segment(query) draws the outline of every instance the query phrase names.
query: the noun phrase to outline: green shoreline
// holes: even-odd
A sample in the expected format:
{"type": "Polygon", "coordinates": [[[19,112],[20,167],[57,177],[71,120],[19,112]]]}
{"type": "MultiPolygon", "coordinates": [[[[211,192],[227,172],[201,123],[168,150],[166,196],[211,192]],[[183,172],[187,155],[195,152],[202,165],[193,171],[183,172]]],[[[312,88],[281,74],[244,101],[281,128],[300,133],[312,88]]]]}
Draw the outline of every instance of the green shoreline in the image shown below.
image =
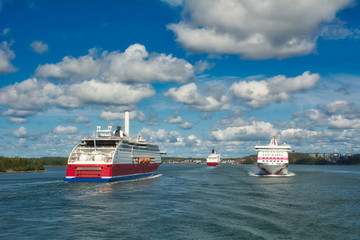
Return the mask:
{"type": "Polygon", "coordinates": [[[3,157],[0,156],[0,173],[26,172],[41,172],[46,171],[45,166],[66,166],[67,160],[67,158],[59,157],[53,157],[31,158],[23,158],[17,157],[13,158],[3,157]]]}

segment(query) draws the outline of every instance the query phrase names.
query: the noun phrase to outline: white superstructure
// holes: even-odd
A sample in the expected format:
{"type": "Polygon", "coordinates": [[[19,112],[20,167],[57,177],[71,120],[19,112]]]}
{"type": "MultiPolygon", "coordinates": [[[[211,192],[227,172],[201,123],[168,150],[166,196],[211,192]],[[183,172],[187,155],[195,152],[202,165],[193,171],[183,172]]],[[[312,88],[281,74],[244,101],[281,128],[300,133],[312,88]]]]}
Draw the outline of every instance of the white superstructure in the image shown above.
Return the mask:
{"type": "Polygon", "coordinates": [[[210,166],[217,166],[219,165],[221,161],[220,156],[218,153],[217,155],[214,149],[212,149],[212,153],[207,157],[207,165],[210,166]]]}
{"type": "Polygon", "coordinates": [[[96,130],[96,134],[92,137],[83,138],[81,143],[75,146],[68,159],[67,172],[64,181],[94,181],[98,182],[105,181],[125,180],[149,176],[155,173],[161,162],[161,155],[166,154],[160,152],[158,145],[144,140],[140,137],[133,139],[129,137],[129,111],[125,111],[125,131],[122,131],[120,125],[114,132],[111,126],[108,126],[108,129],[102,129],[99,125],[96,130]]]}
{"type": "Polygon", "coordinates": [[[283,145],[278,145],[277,141],[275,136],[273,136],[270,141],[270,145],[260,146],[255,146],[256,151],[258,151],[257,164],[259,169],[259,173],[263,175],[284,175],[288,174],[288,163],[289,165],[288,157],[288,153],[291,148],[290,146],[285,144],[283,145]]]}

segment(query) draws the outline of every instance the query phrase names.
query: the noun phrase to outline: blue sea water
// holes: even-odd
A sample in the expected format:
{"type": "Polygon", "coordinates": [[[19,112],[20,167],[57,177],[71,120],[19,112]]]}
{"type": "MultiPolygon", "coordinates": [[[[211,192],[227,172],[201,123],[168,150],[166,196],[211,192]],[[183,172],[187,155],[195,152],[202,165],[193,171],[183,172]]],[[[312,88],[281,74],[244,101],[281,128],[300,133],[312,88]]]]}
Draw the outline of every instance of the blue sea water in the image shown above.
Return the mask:
{"type": "Polygon", "coordinates": [[[36,173],[18,173],[0,174],[0,239],[360,239],[360,166],[304,166],[290,165],[291,176],[284,177],[271,177],[255,176],[256,165],[222,165],[218,167],[210,167],[200,164],[163,164],[158,169],[159,177],[139,181],[106,183],[63,183],[66,167],[48,167],[46,172],[36,173]]]}

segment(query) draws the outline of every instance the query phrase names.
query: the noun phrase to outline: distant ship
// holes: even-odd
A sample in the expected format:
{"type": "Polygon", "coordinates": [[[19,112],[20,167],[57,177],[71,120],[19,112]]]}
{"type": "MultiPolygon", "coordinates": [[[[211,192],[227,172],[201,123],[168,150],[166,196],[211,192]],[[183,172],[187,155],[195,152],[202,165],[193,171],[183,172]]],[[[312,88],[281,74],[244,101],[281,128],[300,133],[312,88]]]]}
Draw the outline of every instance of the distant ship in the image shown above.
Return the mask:
{"type": "Polygon", "coordinates": [[[121,127],[117,127],[117,131],[112,131],[109,125],[107,130],[102,130],[99,125],[93,137],[83,138],[81,143],[75,146],[68,159],[66,175],[63,181],[70,182],[104,182],[126,180],[148,177],[156,174],[157,169],[161,163],[161,155],[166,153],[160,153],[158,145],[145,141],[140,137],[132,140],[129,136],[129,111],[125,111],[125,132],[121,131],[121,127]]]}
{"type": "Polygon", "coordinates": [[[207,157],[207,165],[210,166],[217,166],[219,165],[221,161],[220,156],[218,153],[217,155],[214,149],[212,149],[212,153],[207,157]]]}
{"type": "Polygon", "coordinates": [[[288,163],[289,165],[288,156],[288,152],[292,148],[288,145],[278,145],[275,135],[270,139],[270,144],[265,146],[255,146],[256,151],[258,151],[257,163],[259,170],[259,175],[288,175],[288,163]]]}

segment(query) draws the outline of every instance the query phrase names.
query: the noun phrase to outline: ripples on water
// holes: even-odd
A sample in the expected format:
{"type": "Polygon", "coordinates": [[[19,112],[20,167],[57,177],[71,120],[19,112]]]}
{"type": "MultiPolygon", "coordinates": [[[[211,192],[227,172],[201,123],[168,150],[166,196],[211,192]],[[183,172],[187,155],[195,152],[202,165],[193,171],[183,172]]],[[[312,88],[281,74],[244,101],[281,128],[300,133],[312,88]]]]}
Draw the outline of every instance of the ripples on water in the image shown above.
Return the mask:
{"type": "Polygon", "coordinates": [[[223,165],[214,168],[201,165],[163,164],[159,168],[157,177],[140,181],[105,183],[64,183],[65,167],[48,168],[49,171],[41,173],[16,173],[0,175],[0,239],[360,239],[360,193],[359,188],[360,166],[290,166],[293,175],[274,178],[255,176],[256,165],[223,165]]]}

